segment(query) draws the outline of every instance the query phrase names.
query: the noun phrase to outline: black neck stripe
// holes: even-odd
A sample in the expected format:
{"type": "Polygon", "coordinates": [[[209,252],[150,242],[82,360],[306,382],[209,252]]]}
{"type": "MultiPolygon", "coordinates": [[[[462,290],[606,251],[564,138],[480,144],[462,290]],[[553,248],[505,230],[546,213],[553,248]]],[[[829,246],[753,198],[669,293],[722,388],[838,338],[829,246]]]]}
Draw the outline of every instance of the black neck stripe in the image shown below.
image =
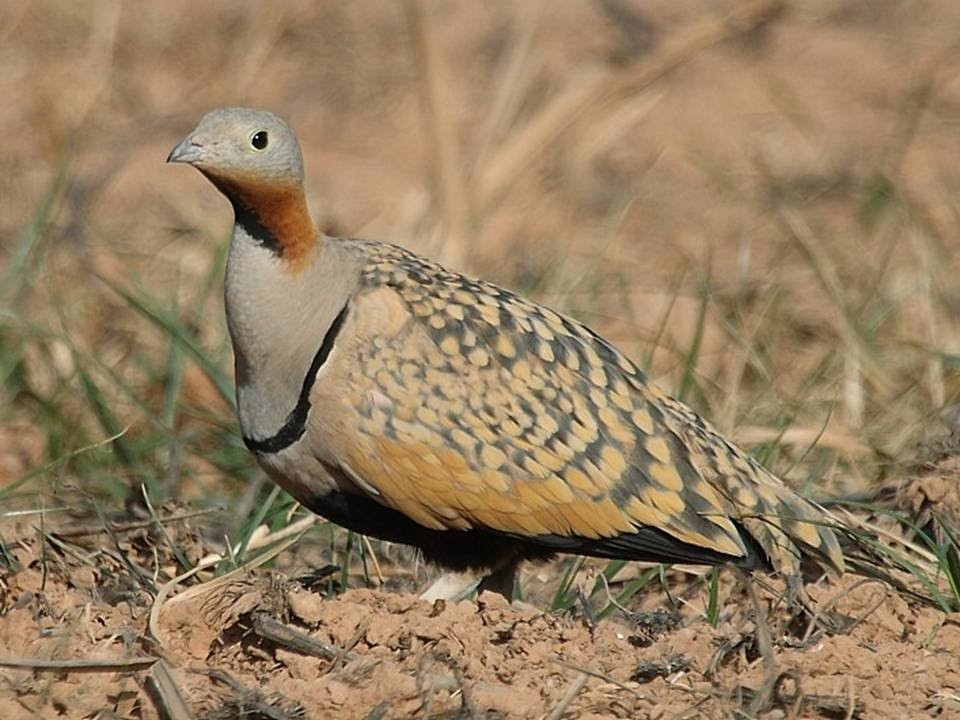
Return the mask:
{"type": "Polygon", "coordinates": [[[327,359],[333,348],[336,339],[347,315],[349,305],[345,304],[332,323],[311,363],[303,382],[297,404],[289,414],[285,422],[275,434],[263,439],[256,439],[244,436],[243,440],[249,450],[256,453],[267,454],[279,452],[300,439],[304,433],[308,414],[311,408],[309,397],[318,372],[327,359]]]}
{"type": "Polygon", "coordinates": [[[258,213],[241,202],[231,199],[235,215],[235,222],[252,238],[259,244],[277,255],[281,254],[281,246],[275,234],[268,228],[264,224],[258,213]]]}

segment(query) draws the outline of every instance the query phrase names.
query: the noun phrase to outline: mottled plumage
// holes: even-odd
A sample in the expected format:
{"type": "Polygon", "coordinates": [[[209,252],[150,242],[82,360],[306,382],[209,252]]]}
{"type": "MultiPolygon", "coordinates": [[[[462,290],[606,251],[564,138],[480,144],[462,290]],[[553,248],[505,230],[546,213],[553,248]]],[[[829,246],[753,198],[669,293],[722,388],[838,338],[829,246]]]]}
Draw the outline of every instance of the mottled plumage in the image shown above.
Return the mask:
{"type": "Polygon", "coordinates": [[[245,440],[269,474],[308,507],[342,525],[374,536],[420,546],[427,557],[449,567],[512,571],[518,561],[561,551],[616,558],[716,564],[727,562],[796,574],[805,555],[840,572],[844,561],[824,510],[801,498],[684,405],[661,392],[630,360],[582,324],[494,285],[466,277],[390,244],[322,236],[310,222],[303,199],[301,158],[292,133],[280,119],[261,111],[229,109],[212,112],[170,157],[196,165],[231,200],[237,217],[227,274],[227,310],[237,361],[239,414],[245,440]],[[259,132],[278,139],[277,150],[246,147],[259,132]]]}

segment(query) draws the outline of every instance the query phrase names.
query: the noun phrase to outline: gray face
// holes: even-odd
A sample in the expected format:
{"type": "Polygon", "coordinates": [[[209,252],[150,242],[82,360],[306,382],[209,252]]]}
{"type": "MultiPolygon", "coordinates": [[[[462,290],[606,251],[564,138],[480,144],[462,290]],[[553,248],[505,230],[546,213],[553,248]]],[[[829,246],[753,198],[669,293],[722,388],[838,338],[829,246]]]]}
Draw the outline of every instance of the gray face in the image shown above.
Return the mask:
{"type": "Polygon", "coordinates": [[[173,149],[167,158],[167,162],[180,162],[190,164],[212,177],[241,181],[303,182],[303,168],[301,152],[293,132],[282,119],[267,111],[244,108],[224,108],[210,112],[203,117],[193,132],[173,149]]]}

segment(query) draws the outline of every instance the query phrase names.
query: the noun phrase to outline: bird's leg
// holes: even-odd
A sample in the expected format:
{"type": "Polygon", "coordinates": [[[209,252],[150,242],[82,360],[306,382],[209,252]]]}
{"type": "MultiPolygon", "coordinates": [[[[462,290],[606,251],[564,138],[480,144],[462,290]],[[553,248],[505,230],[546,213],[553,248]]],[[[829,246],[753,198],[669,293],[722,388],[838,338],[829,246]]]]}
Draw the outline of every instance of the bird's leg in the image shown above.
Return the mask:
{"type": "Polygon", "coordinates": [[[440,599],[454,602],[465,599],[475,591],[479,594],[486,591],[500,594],[510,602],[513,598],[516,576],[520,561],[514,557],[504,561],[485,576],[481,577],[471,571],[457,572],[443,572],[426,590],[421,593],[420,597],[431,602],[440,599]]]}
{"type": "Polygon", "coordinates": [[[465,599],[471,595],[481,583],[481,579],[474,573],[468,571],[464,572],[457,572],[447,571],[442,574],[425,590],[420,594],[420,598],[432,602],[440,599],[453,602],[465,599]]]}
{"type": "Polygon", "coordinates": [[[514,597],[514,592],[517,572],[520,562],[516,559],[510,559],[487,575],[481,580],[477,589],[478,594],[485,591],[497,593],[505,597],[508,602],[512,602],[514,597]]]}

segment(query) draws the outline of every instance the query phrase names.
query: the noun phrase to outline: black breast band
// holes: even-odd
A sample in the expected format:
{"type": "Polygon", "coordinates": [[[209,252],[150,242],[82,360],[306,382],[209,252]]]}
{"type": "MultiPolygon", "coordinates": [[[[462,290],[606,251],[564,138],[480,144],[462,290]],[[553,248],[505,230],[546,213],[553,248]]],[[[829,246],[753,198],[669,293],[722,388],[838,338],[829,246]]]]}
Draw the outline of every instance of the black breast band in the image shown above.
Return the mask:
{"type": "Polygon", "coordinates": [[[318,372],[327,359],[347,315],[349,305],[345,304],[332,323],[314,357],[303,381],[298,401],[279,430],[271,436],[263,439],[255,439],[244,435],[243,440],[249,451],[261,454],[276,453],[286,448],[301,438],[304,433],[308,414],[311,407],[310,394],[318,372]]]}

